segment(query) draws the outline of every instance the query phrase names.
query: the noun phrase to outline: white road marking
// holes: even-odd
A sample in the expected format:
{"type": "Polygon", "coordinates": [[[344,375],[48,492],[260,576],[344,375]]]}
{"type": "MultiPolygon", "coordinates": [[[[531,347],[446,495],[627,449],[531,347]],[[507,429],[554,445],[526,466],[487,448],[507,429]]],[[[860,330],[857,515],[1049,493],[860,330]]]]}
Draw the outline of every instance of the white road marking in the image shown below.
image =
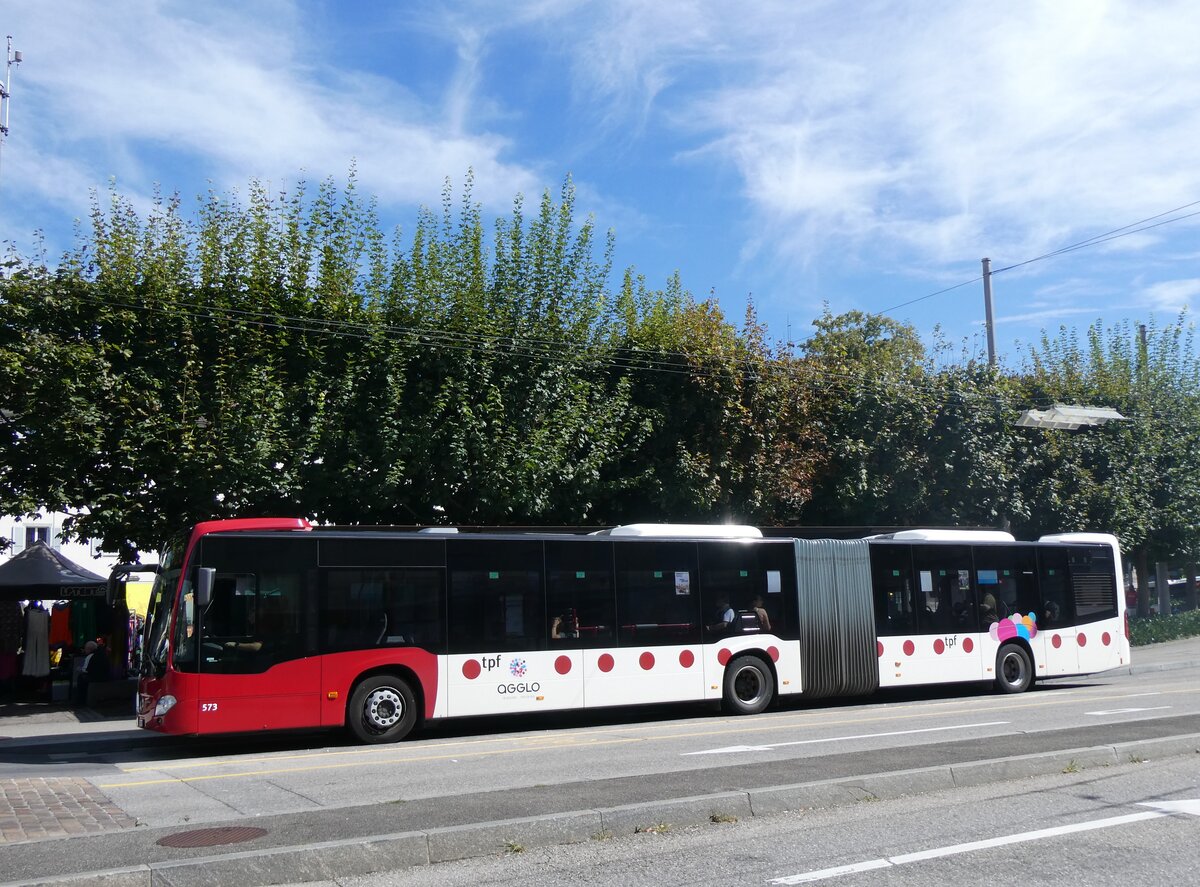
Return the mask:
{"type": "Polygon", "coordinates": [[[1140,708],[1136,707],[1099,711],[1085,712],[1089,715],[1101,716],[1151,711],[1169,709],[1173,706],[1164,706],[1140,708]]]}
{"type": "Polygon", "coordinates": [[[817,882],[847,874],[896,866],[1002,846],[1118,826],[1179,814],[1200,816],[1200,799],[1169,802],[1145,803],[1137,805],[1154,808],[1152,812],[1137,813],[1000,837],[845,865],[769,880],[768,884],[789,885],[817,882]]]}
{"type": "Polygon", "coordinates": [[[958,725],[888,732],[874,733],[787,742],[756,746],[742,745],[719,748],[681,754],[681,756],[759,751],[769,751],[779,747],[846,741],[860,739],[868,739],[935,732],[1005,725],[1011,722],[986,722],[984,723],[958,725]]]}

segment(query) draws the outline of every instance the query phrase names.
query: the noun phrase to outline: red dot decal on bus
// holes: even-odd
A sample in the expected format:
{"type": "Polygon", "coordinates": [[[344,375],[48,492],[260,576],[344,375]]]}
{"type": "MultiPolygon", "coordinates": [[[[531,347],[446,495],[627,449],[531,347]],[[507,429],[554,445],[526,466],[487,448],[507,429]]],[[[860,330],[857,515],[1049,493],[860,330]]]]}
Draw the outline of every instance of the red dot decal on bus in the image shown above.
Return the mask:
{"type": "Polygon", "coordinates": [[[915,651],[915,647],[914,643],[910,640],[906,640],[903,645],[903,651],[906,656],[911,656],[915,651]]]}
{"type": "Polygon", "coordinates": [[[773,662],[777,662],[780,654],[778,649],[774,646],[768,646],[767,652],[773,662]]]}
{"type": "Polygon", "coordinates": [[[962,649],[967,653],[972,653],[974,645],[973,639],[968,637],[963,640],[962,649]]]}
{"type": "Polygon", "coordinates": [[[877,653],[878,657],[882,657],[884,652],[884,646],[881,641],[877,641],[877,653]]]}
{"type": "Polygon", "coordinates": [[[605,653],[600,656],[598,660],[598,667],[601,671],[606,673],[611,671],[614,666],[614,660],[612,655],[605,653]]]}
{"type": "Polygon", "coordinates": [[[943,640],[939,638],[934,641],[933,647],[934,651],[937,655],[941,655],[945,650],[945,644],[943,640]]]}
{"type": "Polygon", "coordinates": [[[1085,634],[1081,632],[1077,636],[1077,642],[1080,647],[1086,647],[1087,639],[1085,634]]]}
{"type": "Polygon", "coordinates": [[[1060,635],[1056,633],[1051,637],[1052,646],[1056,649],[1061,648],[1062,640],[1060,635]]]}
{"type": "Polygon", "coordinates": [[[689,668],[694,664],[695,658],[691,650],[684,650],[679,655],[679,661],[681,666],[685,668],[689,668]]]}
{"type": "Polygon", "coordinates": [[[639,659],[639,665],[644,670],[649,670],[654,667],[655,661],[653,654],[648,651],[643,653],[642,653],[639,659]]]}
{"type": "Polygon", "coordinates": [[[473,659],[465,662],[462,667],[462,674],[469,680],[474,680],[481,674],[481,667],[479,662],[473,659]]]}
{"type": "Polygon", "coordinates": [[[1109,646],[1111,643],[1111,635],[1107,632],[1103,632],[1101,639],[1103,646],[1109,646]]]}
{"type": "Polygon", "coordinates": [[[570,657],[564,655],[557,657],[555,664],[555,669],[558,674],[565,675],[571,671],[572,663],[570,657]]]}
{"type": "Polygon", "coordinates": [[[717,657],[718,663],[723,666],[730,660],[732,653],[727,649],[723,648],[718,652],[717,657]]]}

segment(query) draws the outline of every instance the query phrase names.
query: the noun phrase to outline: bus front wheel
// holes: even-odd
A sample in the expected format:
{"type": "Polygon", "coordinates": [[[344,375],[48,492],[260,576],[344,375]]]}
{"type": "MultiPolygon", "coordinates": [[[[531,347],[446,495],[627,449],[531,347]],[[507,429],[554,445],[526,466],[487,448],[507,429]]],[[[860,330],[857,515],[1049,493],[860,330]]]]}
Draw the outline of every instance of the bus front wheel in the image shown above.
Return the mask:
{"type": "Polygon", "coordinates": [[[362,742],[374,744],[398,741],[406,736],[413,728],[417,719],[415,695],[407,682],[403,679],[393,675],[378,675],[366,679],[359,684],[352,695],[347,716],[347,723],[354,736],[362,742]]]}
{"type": "Polygon", "coordinates": [[[1031,686],[1033,679],[1033,667],[1029,655],[1024,648],[1016,644],[1004,644],[997,653],[996,686],[1001,693],[1020,693],[1025,691],[1031,686]]]}
{"type": "Polygon", "coordinates": [[[756,714],[762,712],[771,702],[774,692],[774,681],[772,673],[763,661],[755,656],[741,656],[731,661],[726,668],[724,680],[723,703],[726,711],[733,714],[756,714]]]}

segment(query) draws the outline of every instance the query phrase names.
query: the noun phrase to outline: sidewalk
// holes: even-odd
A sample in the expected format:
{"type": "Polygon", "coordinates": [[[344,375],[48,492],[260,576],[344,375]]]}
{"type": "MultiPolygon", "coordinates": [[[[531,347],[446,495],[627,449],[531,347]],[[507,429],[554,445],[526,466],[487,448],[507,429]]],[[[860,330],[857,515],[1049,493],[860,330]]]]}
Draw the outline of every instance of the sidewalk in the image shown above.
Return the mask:
{"type": "Polygon", "coordinates": [[[1200,667],[1200,636],[1132,648],[1132,663],[1127,670],[1129,674],[1200,667]]]}

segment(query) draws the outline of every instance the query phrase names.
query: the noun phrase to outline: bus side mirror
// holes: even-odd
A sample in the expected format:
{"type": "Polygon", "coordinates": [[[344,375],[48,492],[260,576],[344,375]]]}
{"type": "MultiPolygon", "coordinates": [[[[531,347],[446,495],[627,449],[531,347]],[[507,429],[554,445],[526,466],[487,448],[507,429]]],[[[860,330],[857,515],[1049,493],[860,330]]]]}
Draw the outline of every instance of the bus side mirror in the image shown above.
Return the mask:
{"type": "Polygon", "coordinates": [[[106,584],[106,603],[110,608],[115,603],[120,584],[125,582],[130,573],[152,572],[159,573],[159,565],[155,564],[124,563],[115,565],[111,571],[106,584]]]}
{"type": "Polygon", "coordinates": [[[214,568],[206,567],[202,567],[198,569],[196,593],[196,603],[198,610],[202,610],[206,609],[211,601],[214,581],[216,572],[214,568]]]}

